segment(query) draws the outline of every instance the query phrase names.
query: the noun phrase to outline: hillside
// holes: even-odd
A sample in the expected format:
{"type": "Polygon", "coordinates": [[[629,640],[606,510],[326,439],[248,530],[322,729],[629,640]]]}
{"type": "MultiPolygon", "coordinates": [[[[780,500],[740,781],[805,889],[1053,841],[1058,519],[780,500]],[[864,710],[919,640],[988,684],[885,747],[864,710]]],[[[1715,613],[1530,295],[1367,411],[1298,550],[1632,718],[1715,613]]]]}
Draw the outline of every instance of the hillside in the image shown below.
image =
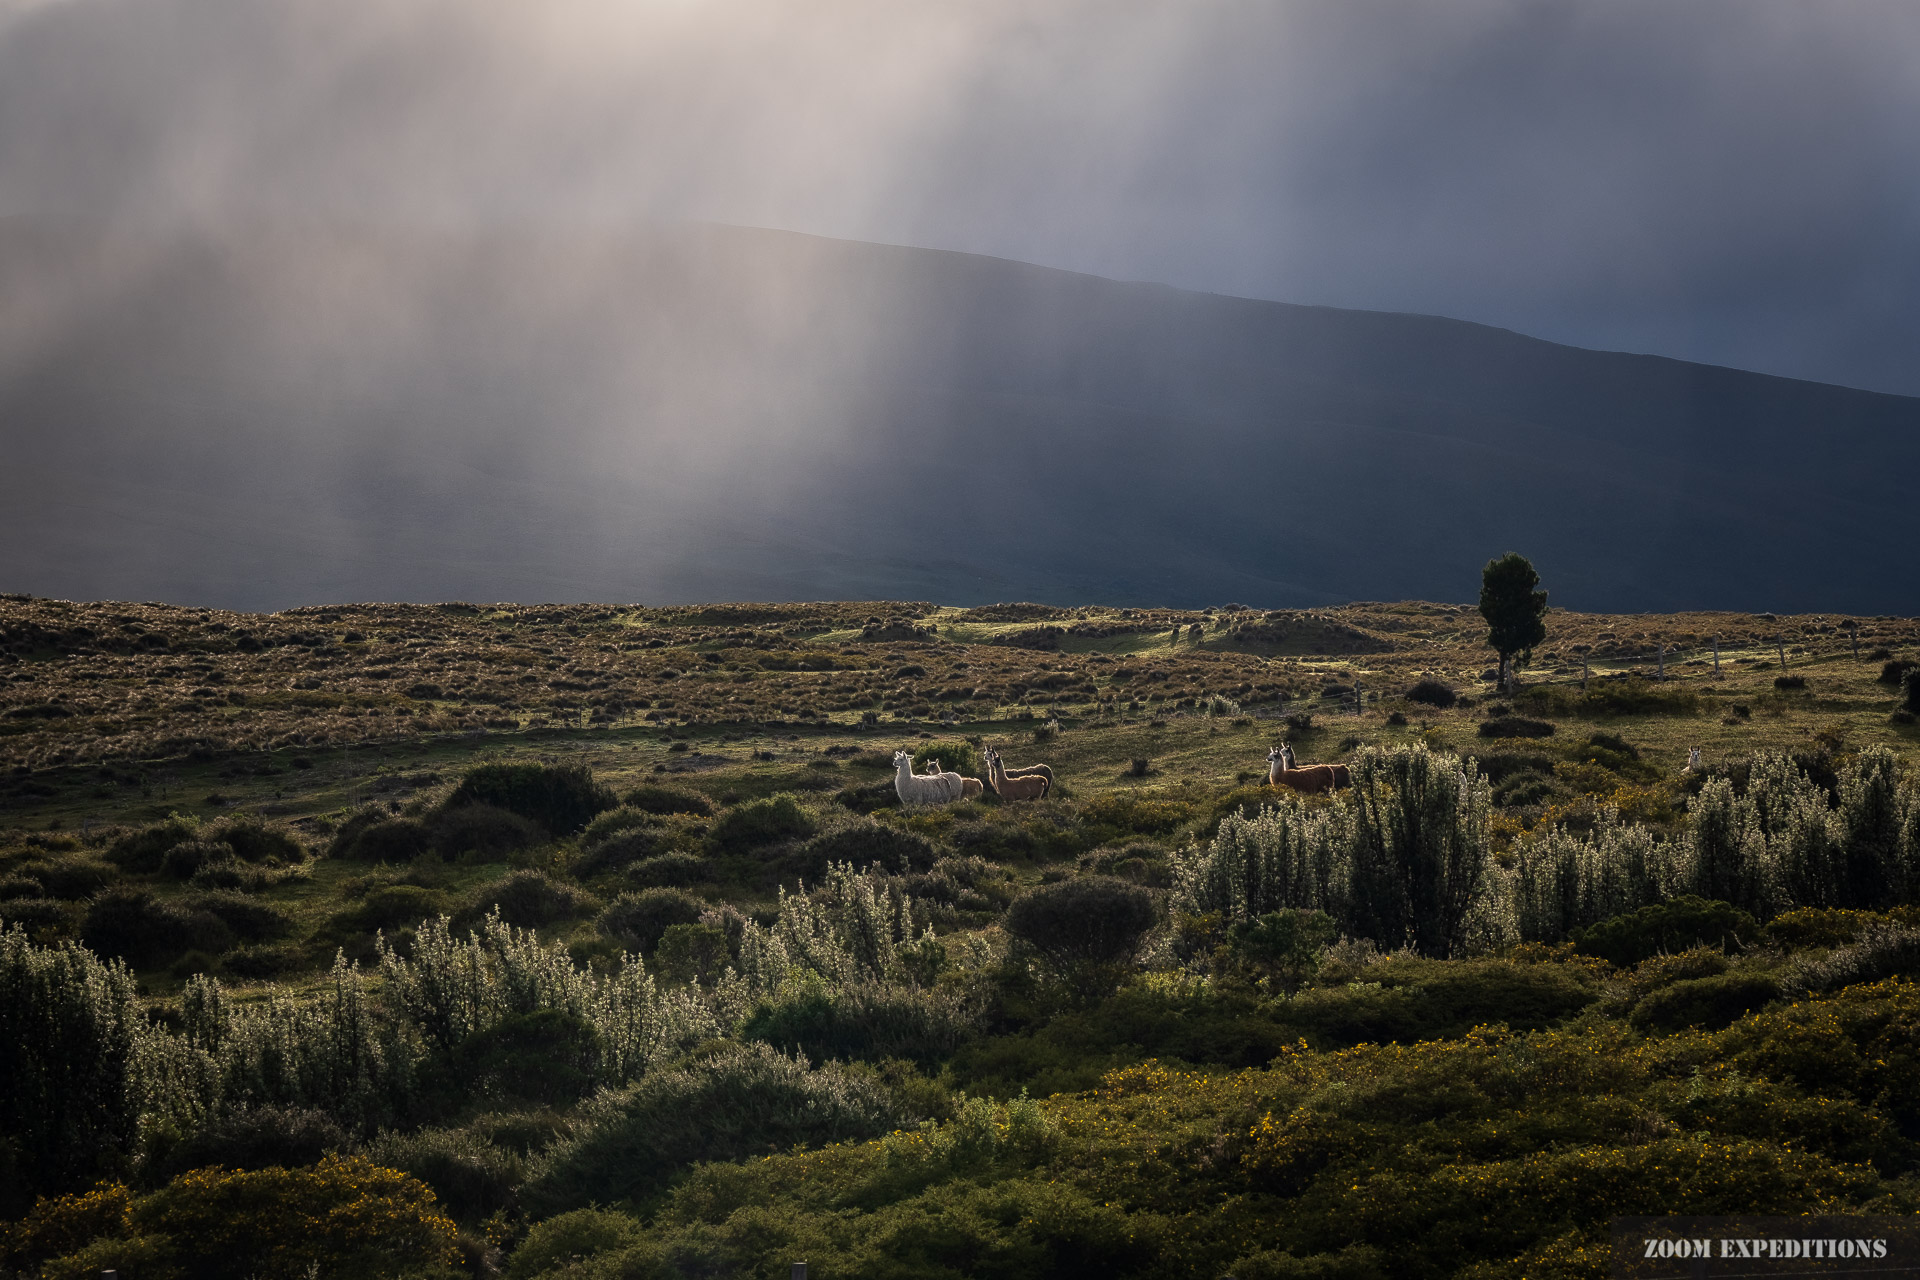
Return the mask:
{"type": "Polygon", "coordinates": [[[153,598],[265,609],[329,599],[716,599],[919,598],[1294,608],[1361,599],[1466,598],[1485,558],[1514,547],[1540,565],[1557,602],[1588,610],[1915,611],[1902,553],[1920,454],[1920,401],[1647,357],[1577,350],[1459,321],[1259,302],[1093,278],[994,259],[733,228],[561,233],[268,225],[166,235],[13,221],[0,226],[0,407],[9,453],[0,523],[10,589],[81,598],[153,598]]]}

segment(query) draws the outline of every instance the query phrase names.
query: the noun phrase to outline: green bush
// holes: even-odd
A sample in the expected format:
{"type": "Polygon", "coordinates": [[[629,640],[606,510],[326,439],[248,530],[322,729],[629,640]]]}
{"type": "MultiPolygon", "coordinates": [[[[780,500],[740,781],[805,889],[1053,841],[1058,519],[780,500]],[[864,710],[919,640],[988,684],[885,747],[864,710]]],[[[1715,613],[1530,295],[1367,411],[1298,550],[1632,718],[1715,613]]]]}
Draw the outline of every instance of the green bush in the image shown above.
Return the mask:
{"type": "Polygon", "coordinates": [[[1858,939],[1836,948],[1826,956],[1799,964],[1791,974],[1796,989],[1826,991],[1854,985],[1878,982],[1891,977],[1920,978],[1920,929],[1889,923],[1876,923],[1864,929],[1858,939]]]}
{"type": "Polygon", "coordinates": [[[463,1041],[455,1051],[452,1074],[461,1098],[476,1095],[520,1102],[556,1105],[572,1103],[593,1090],[596,1082],[594,1073],[601,1054],[601,1040],[595,1028],[583,1018],[560,1009],[550,1008],[507,1015],[463,1041]]]}
{"type": "Polygon", "coordinates": [[[757,1006],[740,1031],[744,1039],[763,1042],[817,1060],[903,1060],[929,1065],[950,1055],[979,1031],[979,1013],[951,989],[925,989],[900,983],[858,982],[834,989],[806,987],[785,991],[757,1006]]]}
{"type": "Polygon", "coordinates": [[[924,742],[912,754],[912,763],[915,773],[926,773],[928,760],[938,761],[943,771],[954,772],[967,776],[985,779],[985,767],[980,754],[973,745],[963,740],[924,742]]]}
{"type": "Polygon", "coordinates": [[[431,852],[434,844],[434,833],[426,823],[410,817],[376,816],[370,821],[341,827],[330,848],[330,855],[337,858],[393,864],[409,864],[431,852]]]}
{"type": "Polygon", "coordinates": [[[209,868],[224,865],[238,866],[238,859],[232,847],[223,842],[205,838],[196,838],[181,842],[168,849],[161,859],[161,873],[172,878],[186,880],[209,868]]]}
{"type": "Polygon", "coordinates": [[[431,846],[446,859],[482,862],[500,861],[513,854],[540,844],[544,838],[541,829],[530,820],[510,811],[489,804],[473,804],[439,810],[429,820],[431,846]]]}
{"type": "MultiPolygon", "coordinates": [[[[1352,767],[1350,877],[1343,930],[1391,949],[1410,945],[1423,956],[1442,958],[1459,954],[1468,944],[1477,909],[1491,891],[1488,863],[1491,796],[1485,779],[1469,763],[1418,746],[1362,749],[1352,767]]],[[[1323,907],[1336,904],[1294,901],[1274,905],[1323,907]]]]}
{"type": "Polygon", "coordinates": [[[295,924],[292,917],[279,908],[237,892],[223,891],[196,894],[182,904],[187,911],[207,913],[218,919],[240,940],[247,943],[267,942],[286,937],[292,933],[295,924]]]}
{"type": "Polygon", "coordinates": [[[1703,946],[1732,951],[1759,940],[1760,928],[1752,916],[1721,901],[1711,901],[1692,896],[1680,896],[1662,904],[1646,907],[1575,932],[1572,937],[1577,952],[1601,957],[1624,969],[1662,953],[1676,953],[1703,946]]]}
{"type": "Polygon", "coordinates": [[[621,1251],[639,1243],[645,1234],[639,1221],[630,1215],[596,1208],[584,1208],[563,1213],[533,1225],[510,1258],[507,1273],[508,1280],[534,1280],[549,1273],[563,1271],[603,1253],[621,1251]]]}
{"type": "Polygon", "coordinates": [[[430,1187],[446,1210],[460,1222],[479,1223],[494,1215],[512,1213],[517,1207],[517,1188],[525,1177],[525,1161],[519,1154],[467,1129],[429,1129],[410,1134],[384,1133],[365,1147],[364,1155],[378,1166],[402,1171],[430,1187]]]}
{"type": "Polygon", "coordinates": [[[627,868],[625,881],[638,889],[692,886],[707,879],[710,869],[707,860],[691,852],[668,852],[636,861],[627,868]]]}
{"type": "Polygon", "coordinates": [[[1433,679],[1422,679],[1409,688],[1404,696],[1410,701],[1442,708],[1452,707],[1457,702],[1457,695],[1451,687],[1441,681],[1433,679]]]}
{"type": "Polygon", "coordinates": [[[713,817],[716,808],[707,797],[694,790],[669,784],[645,784],[631,790],[621,798],[624,805],[643,812],[659,815],[683,814],[704,817],[713,817]]]}
{"type": "Polygon", "coordinates": [[[109,887],[119,876],[119,870],[111,865],[76,857],[53,860],[29,861],[15,868],[15,874],[26,877],[37,884],[38,892],[27,896],[41,896],[64,900],[86,900],[109,887]]]}
{"type": "Polygon", "coordinates": [[[369,889],[356,906],[334,913],[329,922],[333,936],[389,931],[416,926],[423,920],[435,918],[444,912],[444,899],[438,891],[410,884],[387,884],[369,889]]]}
{"type": "Polygon", "coordinates": [[[442,806],[447,810],[474,804],[485,804],[504,809],[538,824],[557,837],[571,835],[585,827],[598,813],[616,806],[612,792],[595,782],[587,767],[537,764],[485,764],[469,770],[442,806]]]}
{"type": "Polygon", "coordinates": [[[633,1086],[599,1095],[582,1107],[576,1133],[550,1149],[522,1193],[529,1210],[542,1215],[651,1197],[680,1172],[699,1161],[728,1160],[786,1151],[798,1144],[819,1144],[864,1139],[886,1132],[903,1120],[888,1090],[872,1076],[830,1063],[815,1069],[764,1044],[726,1047],[683,1067],[651,1073],[633,1086]]]}
{"type": "Polygon", "coordinates": [[[1302,991],[1278,1016],[1305,1033],[1318,1045],[1334,1049],[1360,1043],[1410,1043],[1464,1035],[1478,1025],[1503,1024],[1516,1032],[1551,1028],[1595,1002],[1599,994],[1590,978],[1564,966],[1511,964],[1500,961],[1452,961],[1389,960],[1366,968],[1367,983],[1302,991]]]}
{"type": "Polygon", "coordinates": [[[598,903],[591,896],[572,886],[556,880],[537,870],[520,870],[474,892],[468,910],[461,914],[460,923],[475,925],[488,914],[496,911],[505,923],[521,928],[541,928],[562,920],[582,917],[592,912],[598,903]]]}
{"type": "Polygon", "coordinates": [[[728,935],[722,927],[704,923],[670,924],[663,932],[656,948],[655,971],[665,980],[711,986],[719,979],[731,960],[728,935]]]}
{"type": "Polygon", "coordinates": [[[1691,1028],[1717,1030],[1781,997],[1779,983],[1765,974],[1725,973],[1677,981],[1648,995],[1635,1006],[1629,1018],[1633,1026],[1644,1031],[1671,1033],[1691,1028]]]}
{"type": "Polygon", "coordinates": [[[788,840],[801,839],[813,834],[818,824],[792,793],[779,793],[772,796],[743,803],[727,811],[714,823],[709,839],[716,848],[729,852],[740,852],[788,840]]]}
{"type": "Polygon", "coordinates": [[[1130,964],[1156,919],[1151,893],[1138,886],[1110,877],[1084,875],[1034,890],[1011,904],[1004,921],[1006,932],[1043,958],[1067,983],[1084,994],[1113,989],[1121,972],[1130,964]]]}
{"type": "Polygon", "coordinates": [[[163,1182],[193,1169],[215,1166],[247,1170],[275,1167],[296,1168],[313,1165],[329,1153],[347,1150],[350,1136],[332,1116],[318,1109],[267,1105],[243,1108],[210,1118],[178,1141],[158,1144],[149,1156],[142,1174],[149,1183],[163,1182]]]}
{"type": "Polygon", "coordinates": [[[176,845],[198,838],[202,831],[199,819],[175,813],[161,822],[119,837],[109,847],[106,854],[108,859],[128,871],[151,874],[160,871],[165,854],[176,845]]]}
{"type": "Polygon", "coordinates": [[[1478,725],[1478,736],[1485,738],[1541,738],[1551,736],[1556,732],[1556,726],[1550,722],[1515,716],[1506,716],[1487,719],[1478,725]]]}
{"type": "Polygon", "coordinates": [[[205,838],[227,844],[242,861],[249,863],[270,863],[295,864],[305,861],[306,849],[292,833],[283,828],[248,815],[233,815],[211,824],[205,830],[205,838]]]}
{"type": "Polygon", "coordinates": [[[121,889],[101,895],[88,908],[81,927],[81,939],[99,957],[123,959],[137,968],[160,966],[191,950],[217,955],[234,945],[234,933],[217,917],[208,912],[158,900],[148,891],[121,889]]]}
{"type": "Polygon", "coordinates": [[[708,907],[703,900],[680,889],[662,887],[621,895],[602,912],[596,921],[597,931],[627,950],[642,955],[652,953],[669,926],[697,924],[708,907]]]}
{"type": "Polygon", "coordinates": [[[599,814],[589,823],[580,835],[580,844],[583,849],[590,849],[613,836],[633,829],[653,826],[658,816],[646,810],[628,805],[622,805],[599,814]]]}
{"type": "Polygon", "coordinates": [[[867,817],[843,823],[813,837],[787,858],[786,870],[810,883],[819,883],[830,863],[846,863],[862,870],[875,863],[894,875],[928,870],[938,858],[938,850],[927,837],[867,817]]]}
{"type": "Polygon", "coordinates": [[[641,822],[605,833],[589,843],[574,865],[575,873],[585,877],[616,871],[643,860],[674,852],[693,853],[704,847],[705,837],[711,826],[710,820],[689,815],[662,816],[641,814],[641,822]]]}

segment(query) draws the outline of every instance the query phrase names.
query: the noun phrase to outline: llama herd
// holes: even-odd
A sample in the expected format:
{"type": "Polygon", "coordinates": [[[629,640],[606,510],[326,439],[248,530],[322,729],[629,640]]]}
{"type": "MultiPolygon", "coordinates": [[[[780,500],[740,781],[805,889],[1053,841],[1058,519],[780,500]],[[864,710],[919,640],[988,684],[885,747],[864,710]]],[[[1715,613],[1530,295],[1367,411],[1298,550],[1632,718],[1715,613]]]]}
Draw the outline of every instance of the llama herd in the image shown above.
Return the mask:
{"type": "MultiPolygon", "coordinates": [[[[1054,786],[1054,771],[1044,763],[1018,768],[1007,767],[997,751],[989,747],[982,749],[988,776],[985,781],[945,769],[937,759],[928,759],[926,773],[915,773],[911,754],[905,750],[895,751],[895,791],[904,807],[939,806],[980,797],[988,787],[1003,801],[1046,798],[1054,786]]],[[[1298,764],[1290,744],[1283,743],[1269,751],[1268,783],[1306,793],[1328,792],[1351,784],[1350,769],[1344,764],[1298,764]]]]}

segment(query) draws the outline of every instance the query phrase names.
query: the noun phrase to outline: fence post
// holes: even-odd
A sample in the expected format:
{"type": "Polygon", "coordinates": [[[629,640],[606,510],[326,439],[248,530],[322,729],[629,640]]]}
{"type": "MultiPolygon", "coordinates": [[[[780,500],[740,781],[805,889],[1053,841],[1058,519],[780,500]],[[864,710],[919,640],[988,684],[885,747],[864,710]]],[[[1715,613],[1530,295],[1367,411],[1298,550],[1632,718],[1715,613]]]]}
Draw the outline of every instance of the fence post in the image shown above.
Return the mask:
{"type": "Polygon", "coordinates": [[[1713,639],[1714,665],[1714,673],[1717,678],[1720,674],[1720,652],[1717,634],[1713,639]]]}
{"type": "Polygon", "coordinates": [[[1581,685],[1583,692],[1586,691],[1587,687],[1589,672],[1589,662],[1587,657],[1583,654],[1582,665],[1581,685]]]}
{"type": "Polygon", "coordinates": [[[1658,657],[1658,667],[1657,678],[1661,680],[1665,680],[1664,660],[1667,647],[1663,644],[1659,646],[1658,657]]]}
{"type": "Polygon", "coordinates": [[[790,1280],[807,1280],[807,1263],[803,1261],[791,1264],[790,1280]]]}
{"type": "Polygon", "coordinates": [[[1362,712],[1364,699],[1360,680],[1357,677],[1354,682],[1355,710],[1355,714],[1359,716],[1362,712]]]}
{"type": "Polygon", "coordinates": [[[1784,673],[1786,667],[1786,660],[1784,654],[1784,637],[1783,633],[1777,633],[1776,641],[1780,668],[1784,673]]]}

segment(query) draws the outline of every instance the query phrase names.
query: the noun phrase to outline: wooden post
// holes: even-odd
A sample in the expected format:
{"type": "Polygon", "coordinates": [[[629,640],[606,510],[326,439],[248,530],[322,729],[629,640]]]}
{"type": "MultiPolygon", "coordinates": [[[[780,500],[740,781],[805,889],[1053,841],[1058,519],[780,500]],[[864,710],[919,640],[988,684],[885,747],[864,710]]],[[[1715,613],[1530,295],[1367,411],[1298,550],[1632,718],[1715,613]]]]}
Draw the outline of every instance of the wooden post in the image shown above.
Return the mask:
{"type": "Polygon", "coordinates": [[[1717,678],[1721,673],[1719,643],[1717,635],[1713,638],[1714,664],[1714,673],[1717,678]]]}
{"type": "Polygon", "coordinates": [[[1786,668],[1786,660],[1784,654],[1784,638],[1783,633],[1778,633],[1776,638],[1780,669],[1784,672],[1786,668]]]}
{"type": "Polygon", "coordinates": [[[1661,680],[1665,679],[1664,663],[1666,648],[1664,644],[1659,645],[1658,658],[1657,678],[1661,680]]]}
{"type": "Polygon", "coordinates": [[[1587,656],[1583,655],[1582,661],[1583,665],[1582,668],[1581,685],[1583,692],[1586,692],[1590,668],[1587,656]]]}
{"type": "Polygon", "coordinates": [[[1361,714],[1364,700],[1360,679],[1356,678],[1354,682],[1355,710],[1356,715],[1361,714]]]}

